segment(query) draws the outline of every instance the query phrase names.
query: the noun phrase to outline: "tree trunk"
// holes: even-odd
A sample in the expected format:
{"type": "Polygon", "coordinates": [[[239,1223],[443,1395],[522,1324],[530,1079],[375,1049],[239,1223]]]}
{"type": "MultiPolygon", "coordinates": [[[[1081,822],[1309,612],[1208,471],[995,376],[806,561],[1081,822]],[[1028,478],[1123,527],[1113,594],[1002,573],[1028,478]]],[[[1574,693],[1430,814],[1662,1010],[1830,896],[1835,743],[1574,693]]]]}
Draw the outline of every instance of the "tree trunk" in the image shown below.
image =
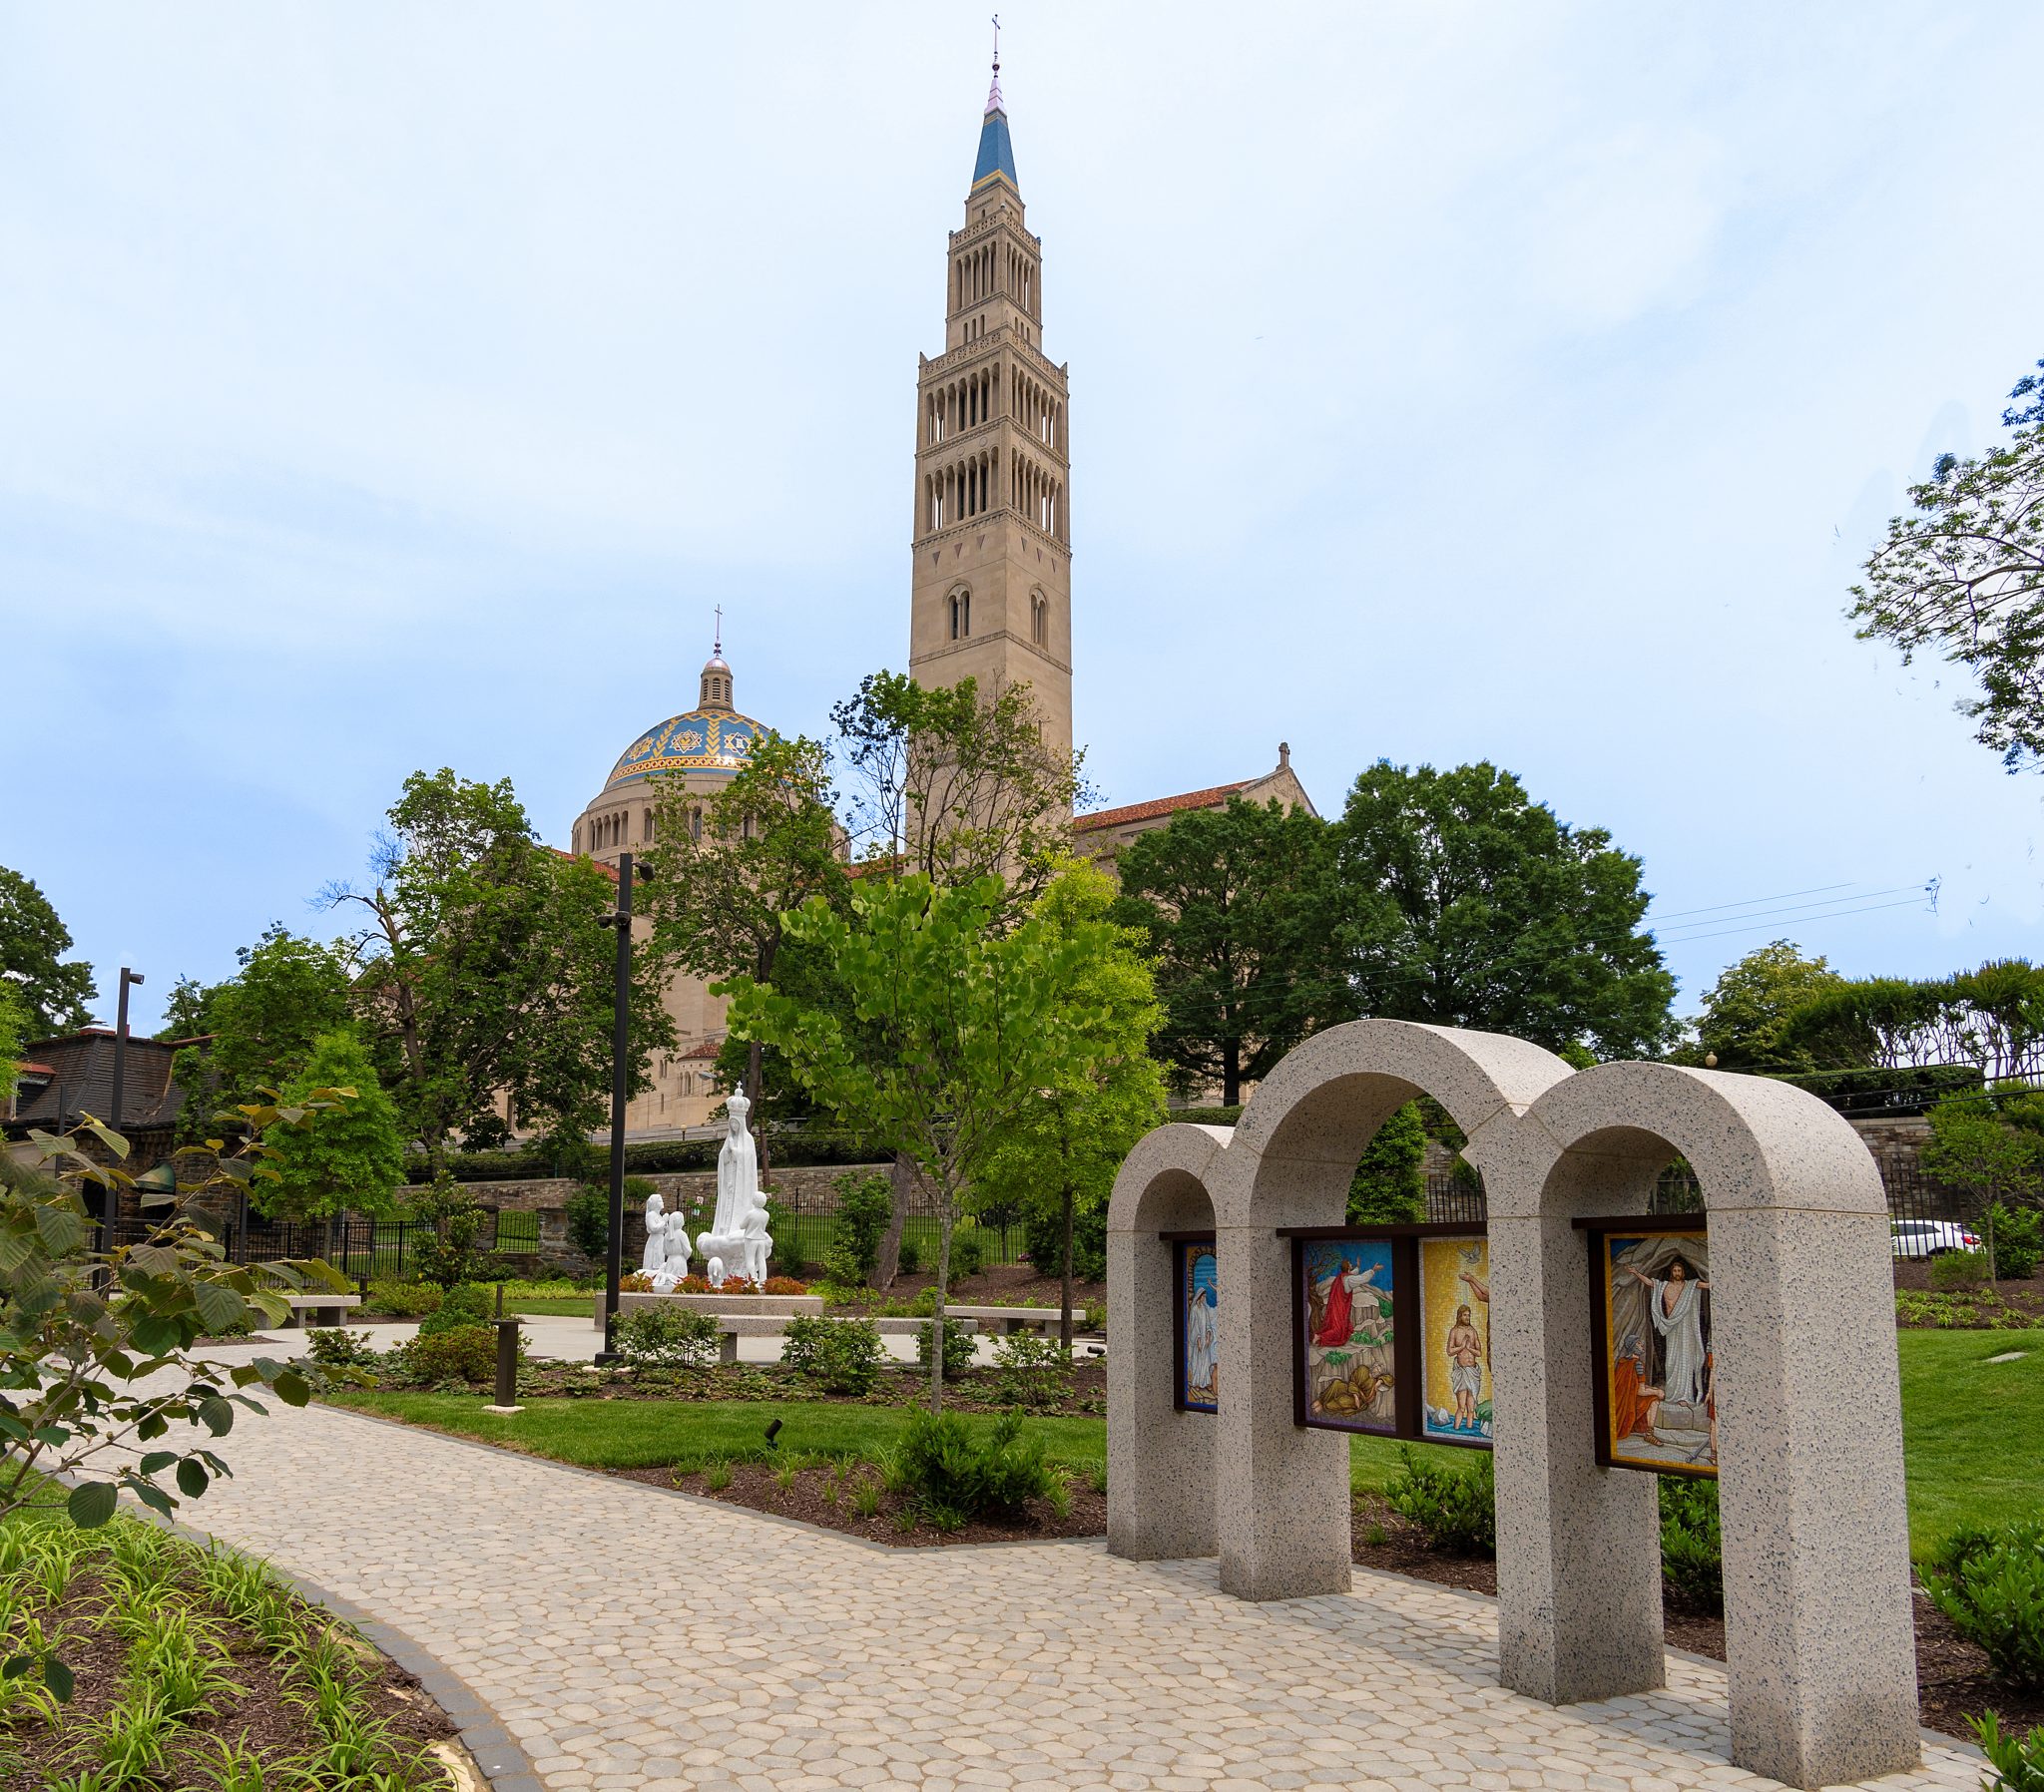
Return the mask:
{"type": "Polygon", "coordinates": [[[950,1199],[946,1195],[940,1204],[939,1219],[940,1231],[935,1303],[930,1324],[931,1358],[930,1410],[933,1417],[942,1412],[945,1329],[945,1312],[952,1224],[950,1199]]]}
{"type": "Polygon", "coordinates": [[[1231,1107],[1238,1105],[1240,1097],[1240,1041],[1230,1040],[1223,1045],[1223,1089],[1224,1105],[1231,1107]]]}
{"type": "Polygon", "coordinates": [[[770,1165],[766,1122],[761,1106],[764,1080],[764,1049],[761,1041],[755,1040],[749,1044],[747,1086],[753,1114],[760,1117],[754,1132],[760,1184],[764,1191],[768,1183],[770,1165]]]}
{"type": "Polygon", "coordinates": [[[912,1165],[905,1154],[897,1153],[890,1170],[892,1205],[887,1229],[880,1242],[876,1256],[873,1280],[876,1288],[883,1291],[891,1287],[898,1273],[900,1249],[905,1228],[910,1190],[912,1186],[912,1165]]]}
{"type": "Polygon", "coordinates": [[[1069,1359],[1073,1346],[1073,1314],[1075,1206],[1074,1191],[1068,1172],[1062,1188],[1062,1279],[1060,1341],[1063,1353],[1069,1359]]]}

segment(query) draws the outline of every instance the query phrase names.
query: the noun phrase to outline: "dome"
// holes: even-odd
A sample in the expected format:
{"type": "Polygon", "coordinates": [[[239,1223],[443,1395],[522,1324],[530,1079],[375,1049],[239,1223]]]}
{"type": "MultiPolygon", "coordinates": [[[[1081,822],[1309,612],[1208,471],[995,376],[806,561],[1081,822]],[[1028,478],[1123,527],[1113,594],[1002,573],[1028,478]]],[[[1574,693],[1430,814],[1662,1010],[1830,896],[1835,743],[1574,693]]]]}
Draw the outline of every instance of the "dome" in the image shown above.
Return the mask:
{"type": "Polygon", "coordinates": [[[639,737],[621,756],[607,780],[606,791],[635,779],[673,772],[733,773],[744,763],[758,741],[771,732],[765,724],[728,708],[699,708],[662,721],[639,737]]]}

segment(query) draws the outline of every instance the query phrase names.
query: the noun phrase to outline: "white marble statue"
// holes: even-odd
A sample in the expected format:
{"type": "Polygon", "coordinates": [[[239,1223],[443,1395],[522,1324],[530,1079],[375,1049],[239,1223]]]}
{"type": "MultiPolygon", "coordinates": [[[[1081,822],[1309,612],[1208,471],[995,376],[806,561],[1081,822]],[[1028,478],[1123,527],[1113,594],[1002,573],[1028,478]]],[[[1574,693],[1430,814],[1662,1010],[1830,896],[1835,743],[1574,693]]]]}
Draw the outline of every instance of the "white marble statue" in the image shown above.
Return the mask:
{"type": "Polygon", "coordinates": [[[660,1274],[666,1259],[668,1246],[664,1235],[668,1222],[661,1193],[656,1188],[649,1196],[645,1204],[646,1241],[642,1257],[642,1272],[650,1276],[660,1274]]]}
{"type": "Polygon", "coordinates": [[[741,1084],[728,1101],[729,1130],[718,1161],[718,1199],[712,1227],[697,1236],[696,1249],[706,1260],[713,1287],[719,1286],[727,1271],[757,1285],[764,1285],[771,1249],[764,1198],[759,1187],[757,1150],[747,1123],[751,1105],[741,1084]]]}

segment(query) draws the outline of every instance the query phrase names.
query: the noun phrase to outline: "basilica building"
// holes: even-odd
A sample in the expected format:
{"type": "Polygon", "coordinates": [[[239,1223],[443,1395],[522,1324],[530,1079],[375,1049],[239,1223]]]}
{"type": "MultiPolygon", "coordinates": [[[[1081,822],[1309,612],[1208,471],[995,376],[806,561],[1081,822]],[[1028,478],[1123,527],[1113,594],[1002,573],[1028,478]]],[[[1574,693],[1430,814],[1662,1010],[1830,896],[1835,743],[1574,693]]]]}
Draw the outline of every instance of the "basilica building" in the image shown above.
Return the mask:
{"type": "MultiPolygon", "coordinates": [[[[918,357],[908,671],[923,684],[948,684],[972,675],[984,690],[1029,683],[1046,741],[1069,753],[1073,740],[1068,369],[1043,351],[1042,243],[1028,230],[996,62],[961,228],[950,233],[945,266],[945,341],[939,355],[918,357]]],[[[719,635],[692,709],[660,721],[628,746],[574,825],[570,849],[607,865],[653,841],[657,776],[709,797],[737,770],[768,725],[739,710],[719,635]]],[[[654,1066],[653,1087],[628,1107],[627,1134],[654,1138],[707,1124],[726,1094],[714,1078],[727,1007],[698,978],[677,975],[666,995],[681,1044],[654,1066]]],[[[1078,816],[1073,823],[1075,849],[1111,870],[1128,840],[1188,809],[1223,807],[1235,795],[1312,808],[1281,744],[1275,768],[1235,782],[1078,816]]]]}

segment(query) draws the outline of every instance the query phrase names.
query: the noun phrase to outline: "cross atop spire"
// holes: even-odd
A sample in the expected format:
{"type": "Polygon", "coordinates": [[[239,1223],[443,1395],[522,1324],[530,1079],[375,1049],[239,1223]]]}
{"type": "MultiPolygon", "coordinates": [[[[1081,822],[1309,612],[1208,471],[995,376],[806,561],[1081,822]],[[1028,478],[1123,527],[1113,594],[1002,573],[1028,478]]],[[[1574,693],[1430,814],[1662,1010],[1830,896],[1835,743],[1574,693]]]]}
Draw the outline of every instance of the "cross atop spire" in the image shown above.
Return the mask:
{"type": "Polygon", "coordinates": [[[992,77],[986,109],[989,115],[1003,110],[1003,101],[999,83],[1000,62],[999,57],[999,43],[1000,23],[997,14],[992,15],[993,37],[992,77]]]}
{"type": "Polygon", "coordinates": [[[715,609],[716,624],[715,628],[713,658],[722,659],[721,638],[722,608],[719,604],[715,609]]]}
{"type": "Polygon", "coordinates": [[[999,79],[1000,66],[998,46],[999,24],[997,13],[993,18],[995,41],[992,81],[988,95],[971,192],[975,193],[994,180],[1004,180],[1011,190],[1020,193],[999,79]]]}

